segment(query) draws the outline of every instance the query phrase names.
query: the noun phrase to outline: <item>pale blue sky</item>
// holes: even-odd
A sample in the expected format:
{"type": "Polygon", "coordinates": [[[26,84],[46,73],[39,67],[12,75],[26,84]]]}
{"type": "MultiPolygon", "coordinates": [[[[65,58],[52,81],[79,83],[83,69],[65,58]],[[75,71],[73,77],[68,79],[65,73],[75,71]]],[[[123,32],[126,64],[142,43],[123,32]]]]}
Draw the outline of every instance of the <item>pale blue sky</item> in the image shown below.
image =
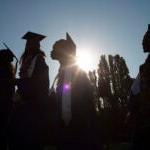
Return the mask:
{"type": "MultiPolygon", "coordinates": [[[[48,37],[41,43],[41,48],[46,52],[47,56],[47,62],[49,66],[50,74],[51,83],[58,69],[58,63],[50,59],[49,54],[52,48],[52,44],[57,40],[61,38],[65,38],[65,33],[69,32],[72,37],[77,44],[78,52],[83,47],[91,51],[95,59],[95,68],[98,63],[98,59],[101,54],[113,54],[111,55],[119,54],[124,57],[126,61],[130,71],[130,76],[135,77],[138,72],[139,65],[143,63],[147,55],[148,54],[143,54],[142,49],[141,42],[144,34],[147,29],[147,24],[150,23],[150,0],[0,0],[0,42],[6,42],[14,51],[19,58],[24,49],[25,41],[20,38],[28,31],[31,31],[43,34],[48,37]]],[[[0,44],[0,48],[4,48],[2,44],[0,44]]]]}

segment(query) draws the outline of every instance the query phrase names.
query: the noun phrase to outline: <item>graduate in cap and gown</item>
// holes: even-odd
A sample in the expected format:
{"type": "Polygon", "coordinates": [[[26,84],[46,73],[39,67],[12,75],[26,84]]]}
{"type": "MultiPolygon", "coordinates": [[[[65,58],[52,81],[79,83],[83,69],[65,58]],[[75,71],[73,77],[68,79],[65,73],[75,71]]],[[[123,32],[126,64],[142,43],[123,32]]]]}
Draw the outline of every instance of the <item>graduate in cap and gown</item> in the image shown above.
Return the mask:
{"type": "Polygon", "coordinates": [[[58,130],[57,128],[58,135],[58,139],[57,148],[61,150],[85,149],[94,149],[93,141],[91,141],[95,138],[93,136],[94,132],[92,127],[94,122],[95,116],[96,115],[95,110],[93,99],[93,90],[89,80],[85,72],[80,69],[76,64],[75,60],[76,54],[76,46],[72,39],[71,38],[67,32],[66,37],[66,39],[57,40],[53,46],[53,49],[51,53],[51,58],[55,60],[59,61],[60,65],[59,72],[57,76],[55,81],[56,83],[56,92],[57,102],[58,110],[57,108],[58,126],[58,130]]]}
{"type": "Polygon", "coordinates": [[[25,50],[21,58],[21,65],[19,75],[20,77],[17,82],[18,89],[18,93],[20,97],[20,105],[18,105],[15,111],[14,115],[12,119],[12,134],[15,138],[12,138],[12,149],[42,149],[45,141],[48,123],[48,114],[47,109],[48,111],[49,77],[49,69],[45,61],[45,54],[40,48],[40,41],[42,41],[45,37],[45,36],[35,33],[31,32],[27,32],[22,38],[26,40],[27,40],[25,50]]]}
{"type": "Polygon", "coordinates": [[[150,137],[150,25],[148,25],[148,29],[145,34],[142,42],[144,53],[148,53],[148,56],[145,62],[140,66],[139,71],[138,77],[135,81],[131,89],[132,97],[131,95],[130,102],[130,114],[132,118],[134,118],[135,125],[134,127],[133,140],[132,138],[133,145],[132,149],[135,150],[139,150],[150,149],[149,139],[150,137]]]}
{"type": "Polygon", "coordinates": [[[15,56],[14,55],[9,49],[1,49],[0,52],[0,149],[2,150],[6,150],[7,148],[8,141],[7,140],[8,127],[9,119],[13,103],[13,96],[15,92],[15,68],[13,64],[12,63],[14,59],[15,56]]]}

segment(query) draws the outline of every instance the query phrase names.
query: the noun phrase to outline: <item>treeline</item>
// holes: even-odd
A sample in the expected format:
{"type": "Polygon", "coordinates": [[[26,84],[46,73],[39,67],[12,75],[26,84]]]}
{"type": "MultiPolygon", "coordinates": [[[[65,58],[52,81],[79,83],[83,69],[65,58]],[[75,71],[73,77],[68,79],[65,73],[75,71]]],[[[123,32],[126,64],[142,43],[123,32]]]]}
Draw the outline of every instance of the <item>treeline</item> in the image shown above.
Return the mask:
{"type": "Polygon", "coordinates": [[[106,55],[101,55],[97,69],[91,72],[89,72],[89,77],[94,89],[94,100],[98,115],[99,126],[101,130],[100,129],[100,134],[104,136],[103,137],[104,143],[119,142],[121,142],[128,141],[130,137],[130,133],[127,126],[126,121],[129,110],[128,108],[130,91],[131,86],[134,80],[134,79],[130,77],[129,72],[129,70],[123,57],[122,57],[118,55],[112,56],[113,55],[104,56],[106,55]]]}

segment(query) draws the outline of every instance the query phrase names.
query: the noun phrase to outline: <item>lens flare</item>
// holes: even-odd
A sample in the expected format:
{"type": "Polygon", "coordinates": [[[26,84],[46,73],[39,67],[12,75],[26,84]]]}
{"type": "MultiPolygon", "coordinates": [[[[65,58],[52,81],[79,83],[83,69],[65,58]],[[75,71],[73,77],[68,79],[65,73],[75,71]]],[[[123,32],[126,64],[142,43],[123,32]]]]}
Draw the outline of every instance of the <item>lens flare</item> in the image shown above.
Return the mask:
{"type": "Polygon", "coordinates": [[[93,56],[90,52],[82,50],[83,51],[78,51],[76,60],[76,64],[82,69],[87,72],[91,70],[93,70],[94,67],[93,66],[95,65],[93,56]]]}
{"type": "Polygon", "coordinates": [[[68,83],[64,83],[63,88],[63,92],[65,92],[65,93],[69,91],[70,89],[71,91],[71,85],[68,83]]]}

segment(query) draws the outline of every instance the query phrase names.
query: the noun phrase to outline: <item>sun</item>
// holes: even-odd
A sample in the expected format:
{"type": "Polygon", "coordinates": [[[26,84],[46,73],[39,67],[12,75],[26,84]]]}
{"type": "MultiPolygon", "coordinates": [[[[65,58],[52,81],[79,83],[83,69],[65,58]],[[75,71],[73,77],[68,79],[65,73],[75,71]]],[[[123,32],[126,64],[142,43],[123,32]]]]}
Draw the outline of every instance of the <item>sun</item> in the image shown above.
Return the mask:
{"type": "Polygon", "coordinates": [[[93,67],[94,65],[94,59],[92,55],[89,51],[82,50],[78,50],[80,51],[77,51],[76,64],[82,69],[87,72],[94,69],[93,67]]]}

